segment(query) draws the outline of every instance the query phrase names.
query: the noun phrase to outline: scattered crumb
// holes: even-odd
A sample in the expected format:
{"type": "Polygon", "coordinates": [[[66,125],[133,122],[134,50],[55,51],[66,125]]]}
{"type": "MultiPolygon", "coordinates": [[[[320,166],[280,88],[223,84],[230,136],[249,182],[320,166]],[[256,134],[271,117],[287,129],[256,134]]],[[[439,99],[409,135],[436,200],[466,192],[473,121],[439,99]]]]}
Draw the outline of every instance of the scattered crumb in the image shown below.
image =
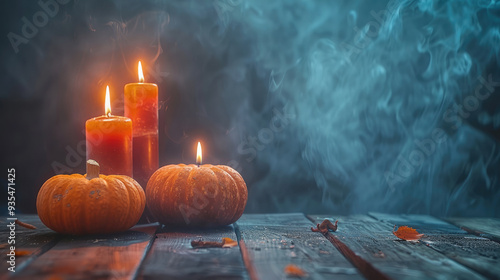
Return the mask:
{"type": "Polygon", "coordinates": [[[296,277],[303,277],[307,275],[307,274],[304,270],[297,266],[292,264],[288,264],[284,269],[284,271],[287,276],[296,277]]]}
{"type": "Polygon", "coordinates": [[[381,258],[385,258],[385,254],[381,251],[379,251],[373,255],[376,257],[381,258]]]}

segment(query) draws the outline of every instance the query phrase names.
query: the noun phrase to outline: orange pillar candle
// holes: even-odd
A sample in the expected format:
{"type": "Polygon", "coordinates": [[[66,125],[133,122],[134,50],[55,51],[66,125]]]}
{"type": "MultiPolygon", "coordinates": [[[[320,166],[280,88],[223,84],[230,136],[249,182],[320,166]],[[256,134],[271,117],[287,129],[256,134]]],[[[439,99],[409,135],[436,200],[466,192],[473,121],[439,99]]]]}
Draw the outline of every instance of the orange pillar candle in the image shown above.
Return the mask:
{"type": "Polygon", "coordinates": [[[119,116],[115,116],[111,115],[110,99],[109,94],[109,85],[106,89],[105,111],[105,115],[97,117],[87,120],[86,125],[86,134],[87,160],[92,159],[100,163],[101,169],[101,173],[107,175],[122,175],[133,176],[132,147],[132,122],[130,118],[119,116]]]}
{"type": "Polygon", "coordinates": [[[125,116],[132,120],[133,128],[133,151],[134,179],[145,188],[150,176],[158,169],[159,162],[158,145],[158,88],[156,84],[144,82],[144,77],[140,60],[138,65],[139,83],[130,83],[125,85],[124,90],[125,116]]]}

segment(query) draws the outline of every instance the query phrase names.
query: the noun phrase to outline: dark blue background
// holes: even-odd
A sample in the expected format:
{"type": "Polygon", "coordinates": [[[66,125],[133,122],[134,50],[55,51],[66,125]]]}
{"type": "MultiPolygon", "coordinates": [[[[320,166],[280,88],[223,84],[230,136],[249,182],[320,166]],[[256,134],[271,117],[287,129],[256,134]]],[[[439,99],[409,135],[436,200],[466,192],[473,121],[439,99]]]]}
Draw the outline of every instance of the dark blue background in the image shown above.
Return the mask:
{"type": "Polygon", "coordinates": [[[2,1],[0,98],[3,193],[6,188],[7,167],[16,167],[17,201],[21,212],[35,212],[36,193],[45,180],[58,173],[84,173],[84,124],[86,119],[103,114],[105,86],[110,84],[114,114],[123,115],[123,85],[137,80],[136,65],[140,58],[145,66],[146,81],[158,83],[160,91],[160,164],[194,163],[197,140],[203,142],[205,163],[229,164],[241,172],[249,188],[248,212],[364,213],[370,211],[431,214],[441,216],[500,216],[500,107],[500,70],[500,3],[487,1],[269,1],[222,0],[207,1],[54,1],[2,1]],[[24,26],[33,24],[36,30],[24,26]]]}

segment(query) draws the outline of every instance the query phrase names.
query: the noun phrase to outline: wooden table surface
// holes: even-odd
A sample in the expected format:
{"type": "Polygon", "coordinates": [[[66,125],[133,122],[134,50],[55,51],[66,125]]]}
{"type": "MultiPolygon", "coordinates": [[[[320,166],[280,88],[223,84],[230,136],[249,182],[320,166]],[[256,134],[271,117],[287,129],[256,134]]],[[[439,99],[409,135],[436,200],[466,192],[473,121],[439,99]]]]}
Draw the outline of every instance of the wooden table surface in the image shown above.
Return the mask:
{"type": "Polygon", "coordinates": [[[6,225],[6,217],[0,220],[5,224],[0,228],[1,246],[0,279],[260,279],[286,279],[295,277],[285,274],[285,267],[290,264],[298,266],[307,273],[303,279],[500,279],[500,219],[488,218],[455,218],[441,219],[424,215],[395,215],[376,213],[365,215],[341,216],[292,214],[247,214],[231,226],[209,230],[168,229],[157,224],[138,225],[123,233],[109,235],[75,236],[60,235],[45,227],[35,215],[18,216],[19,220],[35,225],[38,229],[32,230],[17,226],[16,233],[16,273],[8,271],[7,254],[10,245],[6,244],[10,233],[6,225]],[[238,241],[239,246],[231,248],[192,248],[191,240],[220,241],[224,236],[238,241]],[[419,241],[413,242],[400,240],[392,234],[394,226],[408,225],[425,235],[419,241]],[[310,228],[325,219],[338,220],[338,231],[324,234],[317,232],[312,232],[310,228]]]}

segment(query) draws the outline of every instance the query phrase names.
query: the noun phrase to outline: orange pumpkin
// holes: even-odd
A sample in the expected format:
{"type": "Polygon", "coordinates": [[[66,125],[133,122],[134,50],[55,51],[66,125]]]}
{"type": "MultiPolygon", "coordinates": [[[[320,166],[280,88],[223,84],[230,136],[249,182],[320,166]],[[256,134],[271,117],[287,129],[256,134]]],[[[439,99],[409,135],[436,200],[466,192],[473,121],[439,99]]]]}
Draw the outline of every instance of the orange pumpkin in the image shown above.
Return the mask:
{"type": "Polygon", "coordinates": [[[166,225],[196,227],[211,227],[227,225],[233,223],[239,219],[243,213],[247,200],[248,194],[246,185],[240,174],[229,166],[207,164],[199,166],[194,164],[188,165],[180,164],[165,166],[157,170],[150,178],[146,189],[147,206],[155,218],[161,223],[166,225]]]}
{"type": "Polygon", "coordinates": [[[99,175],[99,164],[93,160],[88,160],[87,165],[87,174],[58,175],[51,178],[45,182],[39,191],[36,204],[39,217],[46,226],[58,233],[79,235],[86,234],[100,234],[124,231],[135,225],[141,217],[145,207],[145,194],[141,186],[133,179],[127,176],[115,175],[99,175]]]}

